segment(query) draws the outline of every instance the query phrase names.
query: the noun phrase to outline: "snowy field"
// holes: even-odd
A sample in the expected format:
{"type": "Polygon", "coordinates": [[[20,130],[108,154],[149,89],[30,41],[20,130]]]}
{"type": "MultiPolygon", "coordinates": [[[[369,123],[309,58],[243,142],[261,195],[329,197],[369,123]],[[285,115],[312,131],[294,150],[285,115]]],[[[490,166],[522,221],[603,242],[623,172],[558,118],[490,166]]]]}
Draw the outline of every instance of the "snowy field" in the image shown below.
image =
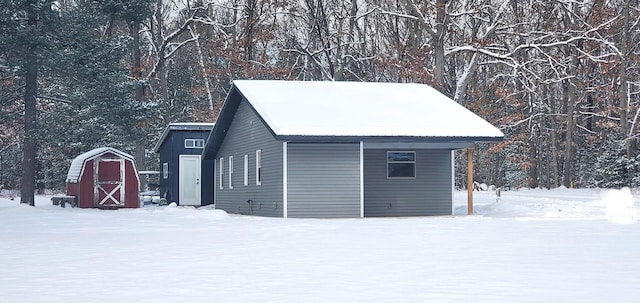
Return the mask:
{"type": "Polygon", "coordinates": [[[492,192],[476,192],[475,216],[466,216],[466,192],[456,192],[455,216],[437,217],[366,219],[278,219],[230,215],[210,208],[150,207],[133,210],[108,211],[54,207],[47,196],[37,196],[37,207],[20,206],[16,200],[0,196],[0,302],[358,302],[640,302],[640,223],[634,223],[636,210],[640,207],[640,194],[634,194],[635,209],[611,214],[612,207],[631,196],[624,193],[593,190],[556,189],[552,190],[524,190],[503,192],[500,203],[492,192]]]}

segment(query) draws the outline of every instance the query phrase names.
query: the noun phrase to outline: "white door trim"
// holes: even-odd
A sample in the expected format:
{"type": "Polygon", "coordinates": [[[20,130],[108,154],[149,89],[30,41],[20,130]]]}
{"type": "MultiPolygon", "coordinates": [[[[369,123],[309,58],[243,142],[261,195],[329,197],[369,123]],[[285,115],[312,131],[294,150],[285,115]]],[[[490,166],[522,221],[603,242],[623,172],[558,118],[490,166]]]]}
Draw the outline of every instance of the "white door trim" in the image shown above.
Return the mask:
{"type": "Polygon", "coordinates": [[[201,164],[201,155],[179,155],[179,205],[200,206],[202,202],[202,189],[201,181],[202,177],[201,164]],[[192,181],[196,183],[195,185],[196,195],[194,200],[190,201],[186,201],[184,197],[184,193],[185,179],[186,174],[184,170],[185,168],[182,162],[188,159],[197,160],[196,165],[196,179],[192,181]]]}
{"type": "Polygon", "coordinates": [[[121,158],[103,158],[99,157],[94,160],[94,206],[104,206],[108,202],[114,203],[106,205],[113,206],[125,206],[125,184],[126,186],[125,177],[125,161],[121,158]],[[108,162],[118,162],[119,172],[119,180],[104,181],[100,179],[100,163],[106,163],[108,162]],[[115,187],[108,191],[102,185],[115,185],[115,187]],[[99,198],[101,191],[106,196],[102,199],[99,198]],[[114,194],[119,191],[119,197],[117,198],[114,194]]]}

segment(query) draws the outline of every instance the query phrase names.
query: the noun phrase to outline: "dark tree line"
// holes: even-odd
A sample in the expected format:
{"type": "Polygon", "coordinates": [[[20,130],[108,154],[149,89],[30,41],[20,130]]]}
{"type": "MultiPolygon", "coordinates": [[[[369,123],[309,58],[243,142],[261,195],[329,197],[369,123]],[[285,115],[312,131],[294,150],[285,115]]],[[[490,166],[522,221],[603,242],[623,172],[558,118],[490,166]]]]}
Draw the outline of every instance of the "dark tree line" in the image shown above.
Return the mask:
{"type": "MultiPolygon", "coordinates": [[[[637,186],[640,182],[640,161],[638,157],[639,81],[640,4],[636,1],[562,0],[422,0],[174,0],[138,1],[116,0],[87,1],[0,0],[0,184],[7,188],[21,188],[24,198],[36,188],[61,188],[70,159],[79,153],[101,145],[114,146],[136,155],[139,165],[156,165],[149,152],[163,127],[171,121],[213,121],[233,79],[268,79],[409,82],[428,83],[501,128],[508,138],[501,144],[478,145],[476,180],[499,185],[554,188],[558,186],[603,187],[637,186]]],[[[459,180],[463,181],[464,157],[460,155],[459,180]]]]}

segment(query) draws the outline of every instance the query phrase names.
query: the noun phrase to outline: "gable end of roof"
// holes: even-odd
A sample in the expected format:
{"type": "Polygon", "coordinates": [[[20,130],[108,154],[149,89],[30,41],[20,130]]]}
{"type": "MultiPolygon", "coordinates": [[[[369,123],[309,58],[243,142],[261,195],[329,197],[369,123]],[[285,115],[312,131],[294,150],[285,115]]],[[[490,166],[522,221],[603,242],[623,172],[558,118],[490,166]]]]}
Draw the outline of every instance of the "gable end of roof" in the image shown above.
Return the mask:
{"type": "Polygon", "coordinates": [[[171,131],[210,131],[214,127],[215,123],[170,123],[164,130],[153,149],[154,153],[158,153],[160,149],[169,135],[171,131]]]}

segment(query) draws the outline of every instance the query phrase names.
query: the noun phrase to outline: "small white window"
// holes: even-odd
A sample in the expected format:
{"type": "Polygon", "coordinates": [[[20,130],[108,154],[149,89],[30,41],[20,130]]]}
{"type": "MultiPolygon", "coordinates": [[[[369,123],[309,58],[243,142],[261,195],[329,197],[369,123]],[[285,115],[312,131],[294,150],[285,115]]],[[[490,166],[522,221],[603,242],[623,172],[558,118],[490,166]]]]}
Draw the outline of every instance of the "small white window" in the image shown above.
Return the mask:
{"type": "Polygon", "coordinates": [[[249,180],[249,157],[248,155],[244,155],[244,186],[248,186],[249,180]]]}
{"type": "Polygon", "coordinates": [[[234,162],[234,158],[233,156],[229,156],[229,179],[228,177],[229,187],[231,189],[233,189],[233,184],[234,162]]]}
{"type": "Polygon", "coordinates": [[[416,174],[416,155],[414,151],[387,151],[387,174],[388,178],[415,178],[416,174]]]}
{"type": "Polygon", "coordinates": [[[168,179],[168,173],[169,175],[168,168],[168,164],[169,163],[165,162],[163,164],[163,179],[168,179]]]}
{"type": "Polygon", "coordinates": [[[222,156],[219,160],[219,188],[222,189],[224,188],[224,159],[222,156]]]}
{"type": "Polygon", "coordinates": [[[261,150],[256,150],[256,185],[261,185],[261,166],[262,168],[261,161],[261,150]]]}
{"type": "Polygon", "coordinates": [[[198,148],[200,149],[204,148],[204,139],[185,139],[185,148],[198,148]]]}

